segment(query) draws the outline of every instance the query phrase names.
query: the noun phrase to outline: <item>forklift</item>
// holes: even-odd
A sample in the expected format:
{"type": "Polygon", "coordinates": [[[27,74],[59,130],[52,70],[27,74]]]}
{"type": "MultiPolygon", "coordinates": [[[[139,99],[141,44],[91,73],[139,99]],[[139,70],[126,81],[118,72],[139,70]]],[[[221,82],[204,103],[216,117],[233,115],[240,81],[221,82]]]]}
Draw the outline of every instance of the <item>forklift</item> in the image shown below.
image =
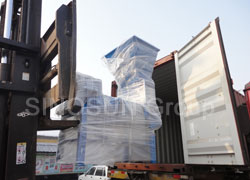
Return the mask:
{"type": "Polygon", "coordinates": [[[45,34],[41,38],[41,26],[42,0],[6,0],[1,4],[0,17],[1,15],[0,26],[0,180],[35,180],[36,153],[37,133],[38,130],[60,130],[76,126],[80,121],[55,121],[50,118],[50,110],[58,104],[67,100],[72,103],[68,103],[68,109],[73,110],[73,101],[75,95],[76,51],[76,0],[71,1],[68,5],[62,5],[56,12],[55,20],[51,25],[45,34]],[[57,84],[51,87],[51,80],[57,78],[57,84]],[[52,66],[52,61],[57,58],[58,63],[52,66]]]}

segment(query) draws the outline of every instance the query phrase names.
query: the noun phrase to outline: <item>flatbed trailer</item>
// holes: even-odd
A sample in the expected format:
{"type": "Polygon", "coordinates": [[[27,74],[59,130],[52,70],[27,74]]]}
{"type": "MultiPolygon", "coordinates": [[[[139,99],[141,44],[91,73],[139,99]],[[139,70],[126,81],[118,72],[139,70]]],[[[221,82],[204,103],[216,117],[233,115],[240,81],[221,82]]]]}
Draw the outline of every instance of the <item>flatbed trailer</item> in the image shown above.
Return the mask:
{"type": "Polygon", "coordinates": [[[250,179],[250,167],[246,166],[220,166],[200,165],[196,165],[174,164],[164,164],[142,163],[116,163],[115,166],[119,170],[127,172],[130,180],[138,179],[153,180],[175,180],[173,179],[184,180],[186,179],[191,180],[196,179],[207,180],[211,180],[211,179],[215,180],[244,179],[250,179]]]}

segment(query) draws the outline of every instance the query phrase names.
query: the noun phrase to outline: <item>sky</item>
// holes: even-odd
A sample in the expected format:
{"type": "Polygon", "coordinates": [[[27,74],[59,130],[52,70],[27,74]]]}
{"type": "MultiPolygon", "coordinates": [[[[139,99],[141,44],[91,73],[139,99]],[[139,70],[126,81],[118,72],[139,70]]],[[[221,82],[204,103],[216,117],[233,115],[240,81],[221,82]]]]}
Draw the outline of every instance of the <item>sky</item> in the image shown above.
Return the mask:
{"type": "MultiPolygon", "coordinates": [[[[247,53],[250,52],[250,0],[203,0],[201,1],[193,0],[96,0],[77,0],[77,71],[99,78],[103,81],[103,93],[110,95],[111,81],[114,79],[107,69],[101,58],[124,41],[134,35],[139,37],[150,43],[160,49],[158,59],[163,57],[175,50],[179,50],[190,40],[212,21],[217,17],[219,17],[224,44],[230,71],[234,82],[234,88],[237,90],[243,90],[246,83],[250,81],[250,58],[247,53]]],[[[67,4],[70,0],[43,0],[42,15],[42,33],[43,35],[55,18],[55,11],[63,4],[67,4]]]]}
{"type": "MultiPolygon", "coordinates": [[[[243,90],[246,83],[250,81],[250,72],[248,69],[250,66],[250,59],[247,54],[250,50],[250,0],[201,0],[203,1],[191,0],[186,1],[180,0],[77,0],[77,70],[83,73],[91,75],[102,80],[104,94],[110,94],[111,81],[115,79],[109,72],[101,58],[124,41],[135,35],[147,41],[160,49],[158,59],[167,55],[173,51],[181,48],[213,20],[218,16],[220,19],[221,29],[230,70],[234,83],[235,90],[243,90]]],[[[55,11],[59,8],[62,3],[67,4],[70,0],[43,0],[42,21],[42,35],[55,18],[55,11]]]]}

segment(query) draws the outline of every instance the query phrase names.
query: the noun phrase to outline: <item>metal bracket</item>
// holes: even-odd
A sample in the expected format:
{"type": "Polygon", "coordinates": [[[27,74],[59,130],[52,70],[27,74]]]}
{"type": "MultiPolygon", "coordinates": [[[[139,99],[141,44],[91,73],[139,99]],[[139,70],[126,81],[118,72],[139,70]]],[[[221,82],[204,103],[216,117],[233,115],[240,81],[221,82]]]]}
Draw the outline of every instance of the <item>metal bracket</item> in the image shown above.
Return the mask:
{"type": "MultiPolygon", "coordinates": [[[[19,42],[1,37],[0,38],[0,48],[3,48],[7,50],[11,50],[16,52],[16,54],[25,54],[26,58],[28,56],[35,56],[39,53],[39,49],[40,48],[29,45],[25,44],[26,43],[19,42]]],[[[0,89],[5,90],[12,91],[31,92],[35,92],[36,90],[37,89],[33,87],[35,86],[22,86],[20,81],[15,81],[13,82],[9,81],[1,82],[0,80],[0,89]]],[[[10,66],[7,64],[2,64],[2,66],[10,66]]],[[[10,70],[9,68],[8,70],[10,70]]]]}
{"type": "Polygon", "coordinates": [[[20,52],[27,54],[27,53],[30,54],[37,54],[39,51],[39,47],[37,47],[31,46],[21,42],[19,42],[12,40],[1,37],[0,38],[0,48],[4,48],[6,49],[15,51],[20,52]]]}
{"type": "MultiPolygon", "coordinates": [[[[70,100],[74,99],[75,95],[76,52],[76,4],[75,0],[67,5],[63,5],[57,10],[56,14],[56,18],[50,27],[41,40],[41,66],[42,68],[40,85],[42,89],[43,96],[46,104],[42,110],[47,112],[46,117],[41,117],[40,121],[39,130],[44,129],[48,130],[61,129],[67,127],[75,126],[79,123],[73,122],[58,121],[58,122],[48,119],[50,111],[55,105],[66,100],[70,100]],[[58,84],[51,88],[51,81],[58,75],[58,84]],[[58,56],[58,64],[52,67],[52,60],[58,56]]],[[[68,101],[72,103],[68,103],[69,109],[73,109],[73,105],[73,101],[68,101]]]]}
{"type": "Polygon", "coordinates": [[[72,127],[76,127],[79,123],[81,121],[77,120],[55,120],[47,119],[44,119],[40,120],[38,131],[39,130],[62,130],[72,127]]]}

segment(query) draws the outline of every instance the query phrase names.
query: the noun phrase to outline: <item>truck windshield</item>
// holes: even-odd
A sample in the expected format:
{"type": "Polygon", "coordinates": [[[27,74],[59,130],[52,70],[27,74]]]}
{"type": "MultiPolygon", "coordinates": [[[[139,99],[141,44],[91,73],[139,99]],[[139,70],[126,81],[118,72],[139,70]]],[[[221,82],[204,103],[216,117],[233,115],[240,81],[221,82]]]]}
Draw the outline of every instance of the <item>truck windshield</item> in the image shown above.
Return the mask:
{"type": "Polygon", "coordinates": [[[93,167],[88,171],[87,175],[94,175],[96,169],[97,168],[93,167]]]}
{"type": "Polygon", "coordinates": [[[105,171],[103,167],[99,168],[97,168],[95,175],[98,176],[105,176],[105,171]]]}

